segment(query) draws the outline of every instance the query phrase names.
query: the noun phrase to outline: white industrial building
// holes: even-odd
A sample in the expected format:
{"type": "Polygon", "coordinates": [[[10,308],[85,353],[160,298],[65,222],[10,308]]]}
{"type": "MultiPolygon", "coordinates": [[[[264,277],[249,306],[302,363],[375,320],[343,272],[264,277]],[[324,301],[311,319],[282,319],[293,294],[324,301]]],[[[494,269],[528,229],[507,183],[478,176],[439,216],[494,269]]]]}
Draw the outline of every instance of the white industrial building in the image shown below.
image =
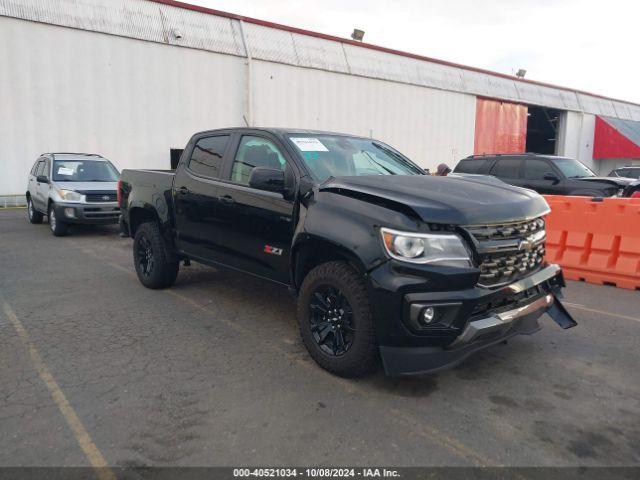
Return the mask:
{"type": "Polygon", "coordinates": [[[169,168],[170,149],[181,148],[195,131],[244,125],[321,129],[373,136],[393,145],[423,166],[433,168],[442,161],[454,166],[461,158],[478,151],[481,137],[485,142],[495,129],[480,113],[480,104],[492,106],[494,118],[519,118],[496,145],[527,143],[513,148],[571,156],[606,174],[614,163],[630,163],[633,158],[594,160],[593,149],[596,119],[621,122],[632,129],[640,119],[640,105],[408,54],[360,43],[165,0],[0,0],[0,196],[24,193],[28,171],[40,152],[69,151],[100,153],[121,168],[169,168]]]}

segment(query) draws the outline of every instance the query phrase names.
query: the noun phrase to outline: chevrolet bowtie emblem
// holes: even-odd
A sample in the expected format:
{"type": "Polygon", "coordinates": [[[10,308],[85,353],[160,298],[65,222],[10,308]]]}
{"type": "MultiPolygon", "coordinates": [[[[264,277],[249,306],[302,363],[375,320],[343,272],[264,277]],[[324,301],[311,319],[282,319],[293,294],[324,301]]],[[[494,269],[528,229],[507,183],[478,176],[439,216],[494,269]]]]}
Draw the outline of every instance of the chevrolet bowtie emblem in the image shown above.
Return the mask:
{"type": "Polygon", "coordinates": [[[526,240],[521,240],[518,245],[518,250],[520,251],[524,251],[528,252],[532,251],[534,247],[534,243],[528,239],[524,239],[526,240]]]}

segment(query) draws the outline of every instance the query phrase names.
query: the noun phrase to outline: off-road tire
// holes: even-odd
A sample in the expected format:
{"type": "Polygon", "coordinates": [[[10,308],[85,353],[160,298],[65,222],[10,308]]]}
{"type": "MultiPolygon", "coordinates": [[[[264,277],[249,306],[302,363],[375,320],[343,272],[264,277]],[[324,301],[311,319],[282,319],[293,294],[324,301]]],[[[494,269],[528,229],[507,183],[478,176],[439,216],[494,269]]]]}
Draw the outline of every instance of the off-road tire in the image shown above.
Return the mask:
{"type": "Polygon", "coordinates": [[[27,198],[27,213],[30,223],[35,224],[42,224],[44,215],[36,210],[33,204],[33,201],[29,195],[27,198]]]}
{"type": "Polygon", "coordinates": [[[345,377],[357,377],[365,375],[373,371],[377,365],[378,353],[376,343],[369,298],[364,280],[352,266],[342,261],[332,261],[320,265],[311,270],[304,279],[300,288],[297,306],[297,316],[302,340],[312,358],[323,368],[334,374],[345,377]],[[312,296],[318,287],[324,285],[330,285],[338,289],[348,301],[353,312],[353,327],[355,331],[353,342],[348,350],[340,356],[332,356],[324,352],[315,340],[311,329],[310,306],[312,296]]]}
{"type": "Polygon", "coordinates": [[[146,287],[152,289],[158,289],[170,287],[175,283],[179,269],[179,260],[169,249],[161,233],[159,226],[156,222],[147,222],[140,225],[135,234],[133,248],[133,255],[134,265],[139,281],[146,287]],[[152,254],[152,265],[147,269],[143,260],[149,248],[152,254]]]}
{"type": "Polygon", "coordinates": [[[49,226],[51,231],[53,235],[59,237],[67,235],[68,231],[68,224],[64,222],[57,218],[55,211],[55,206],[54,202],[49,204],[47,217],[48,215],[49,226]]]}

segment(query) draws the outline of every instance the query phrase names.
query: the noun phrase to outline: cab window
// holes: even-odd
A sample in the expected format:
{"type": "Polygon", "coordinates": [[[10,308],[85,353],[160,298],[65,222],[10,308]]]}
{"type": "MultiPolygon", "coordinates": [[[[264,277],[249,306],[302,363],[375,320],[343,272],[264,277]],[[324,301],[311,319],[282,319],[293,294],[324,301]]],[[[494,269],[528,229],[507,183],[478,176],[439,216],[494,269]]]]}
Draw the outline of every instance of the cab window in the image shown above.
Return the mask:
{"type": "Polygon", "coordinates": [[[231,176],[232,181],[239,184],[248,185],[251,172],[255,167],[263,167],[285,171],[286,162],[283,155],[275,144],[269,140],[264,138],[252,136],[242,136],[232,167],[231,176]]]}
{"type": "Polygon", "coordinates": [[[224,153],[228,143],[229,139],[228,135],[201,138],[194,147],[188,166],[189,170],[201,175],[212,178],[220,178],[222,171],[224,153]]]}

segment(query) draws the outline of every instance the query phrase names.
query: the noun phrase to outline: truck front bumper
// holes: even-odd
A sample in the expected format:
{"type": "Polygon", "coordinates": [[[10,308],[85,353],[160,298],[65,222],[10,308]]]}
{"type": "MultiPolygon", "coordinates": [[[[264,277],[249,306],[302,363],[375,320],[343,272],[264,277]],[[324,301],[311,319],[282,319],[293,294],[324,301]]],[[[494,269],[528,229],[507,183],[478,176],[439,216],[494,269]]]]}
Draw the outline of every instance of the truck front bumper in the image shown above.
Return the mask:
{"type": "Polygon", "coordinates": [[[94,204],[88,203],[55,203],[56,218],[64,223],[79,224],[87,224],[102,225],[118,223],[120,212],[117,203],[98,203],[94,204]]]}
{"type": "Polygon", "coordinates": [[[550,265],[535,273],[506,286],[496,289],[477,287],[455,291],[435,292],[415,292],[400,294],[403,314],[401,322],[396,322],[395,328],[387,328],[382,335],[379,348],[385,371],[390,375],[400,375],[428,373],[455,366],[473,353],[520,334],[531,334],[541,329],[537,319],[546,312],[563,328],[570,328],[576,324],[557,298],[564,283],[560,267],[556,265],[550,265]],[[441,312],[441,320],[421,330],[416,317],[429,307],[441,312]]]}

